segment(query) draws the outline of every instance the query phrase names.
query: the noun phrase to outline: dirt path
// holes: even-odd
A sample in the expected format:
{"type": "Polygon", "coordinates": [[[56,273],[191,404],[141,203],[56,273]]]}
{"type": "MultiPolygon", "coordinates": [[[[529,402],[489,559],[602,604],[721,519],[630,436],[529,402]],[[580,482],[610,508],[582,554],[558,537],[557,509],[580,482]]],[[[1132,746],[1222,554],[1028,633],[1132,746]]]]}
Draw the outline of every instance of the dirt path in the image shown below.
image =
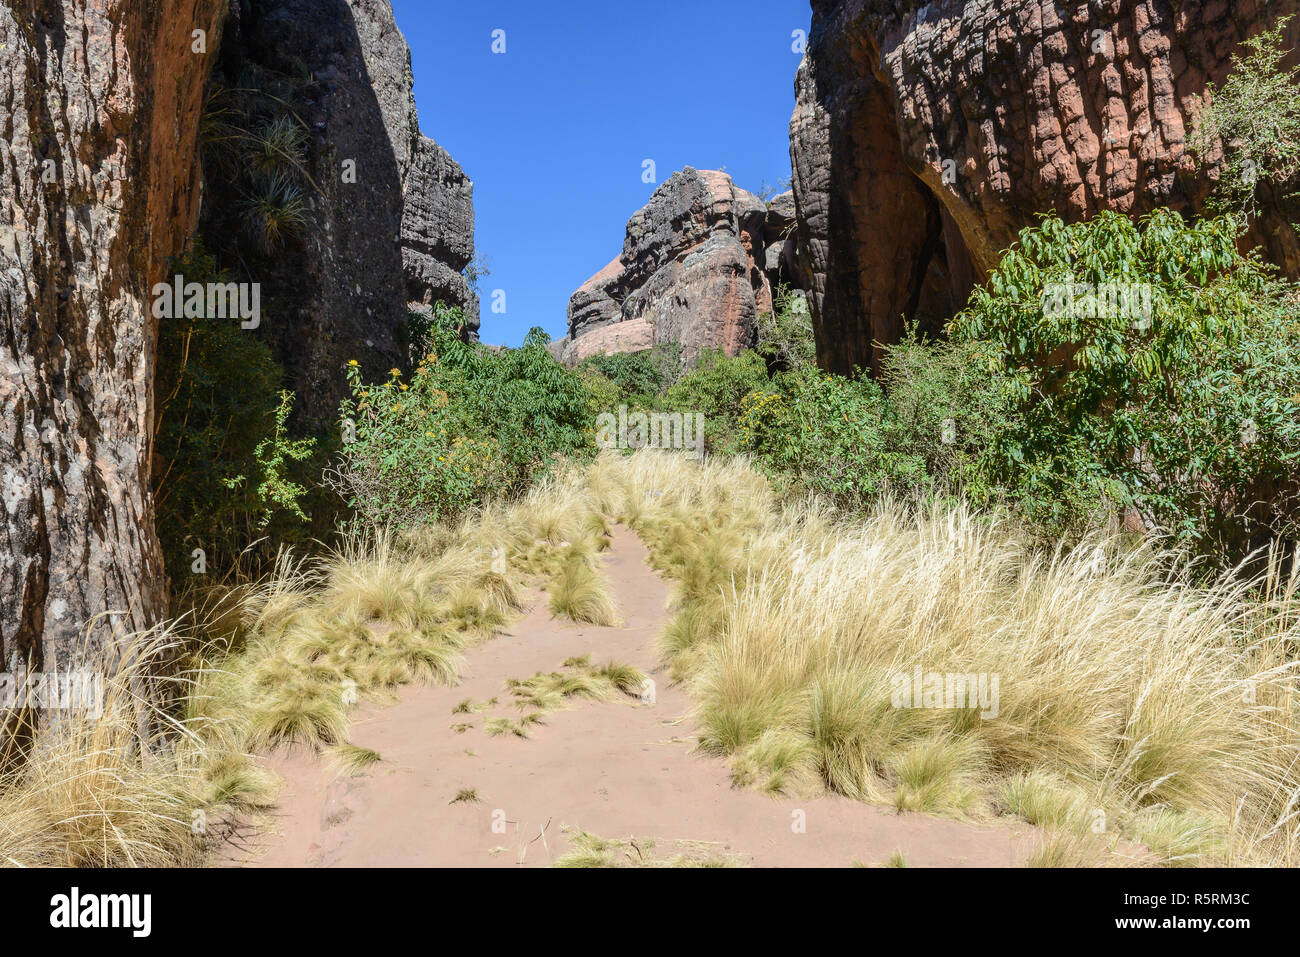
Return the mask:
{"type": "Polygon", "coordinates": [[[359,708],[354,714],[352,742],[379,752],[383,760],[355,778],[339,772],[329,759],[299,751],[267,759],[286,783],[276,815],[278,832],[255,835],[227,853],[227,864],[271,866],[546,866],[568,848],[575,827],[606,838],[655,838],[660,857],[678,853],[677,841],[704,842],[708,852],[758,866],[842,866],[881,863],[900,850],[911,866],[1005,866],[1021,862],[1029,850],[1028,829],[986,828],[865,805],[838,797],[776,800],[758,792],[732,789],[723,762],[693,754],[688,697],[657,670],[654,641],[663,626],[668,587],[646,563],[646,549],[633,533],[619,527],[605,565],[627,623],[622,629],[585,626],[554,620],[541,601],[507,633],[468,652],[462,683],[454,688],[407,687],[395,706],[359,708]],[[581,701],[530,728],[530,738],[486,735],[482,725],[492,716],[518,718],[504,682],[558,669],[566,659],[583,654],[599,665],[612,661],[636,665],[654,677],[658,701],[651,706],[629,698],[607,702],[581,701]],[[459,701],[485,702],[495,696],[501,703],[484,713],[452,714],[459,701]],[[462,790],[472,790],[479,800],[451,803],[462,790]],[[800,811],[807,828],[798,833],[800,811]]]}

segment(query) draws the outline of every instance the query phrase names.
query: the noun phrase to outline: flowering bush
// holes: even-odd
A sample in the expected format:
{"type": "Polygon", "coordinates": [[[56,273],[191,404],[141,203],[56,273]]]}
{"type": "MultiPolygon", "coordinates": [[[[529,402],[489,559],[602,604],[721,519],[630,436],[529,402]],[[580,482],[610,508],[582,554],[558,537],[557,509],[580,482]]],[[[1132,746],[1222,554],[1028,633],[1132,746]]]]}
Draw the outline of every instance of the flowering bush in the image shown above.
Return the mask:
{"type": "Polygon", "coordinates": [[[365,383],[357,364],[349,363],[347,373],[352,395],[341,406],[344,454],[332,480],[361,519],[370,524],[408,525],[439,520],[458,513],[494,494],[510,495],[523,489],[561,457],[586,454],[594,450],[591,416],[581,379],[548,355],[545,334],[533,329],[522,348],[498,352],[458,339],[456,310],[440,310],[429,333],[428,352],[409,377],[394,368],[383,383],[365,383]]]}

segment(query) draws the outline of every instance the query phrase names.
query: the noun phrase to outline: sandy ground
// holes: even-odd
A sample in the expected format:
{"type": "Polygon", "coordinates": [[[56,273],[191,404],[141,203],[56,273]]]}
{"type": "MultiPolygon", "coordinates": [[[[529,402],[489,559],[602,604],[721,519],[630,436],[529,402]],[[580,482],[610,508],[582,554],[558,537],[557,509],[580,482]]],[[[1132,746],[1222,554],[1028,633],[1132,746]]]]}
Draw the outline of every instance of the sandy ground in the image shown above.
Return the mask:
{"type": "Polygon", "coordinates": [[[226,851],[224,863],[245,866],[547,866],[567,848],[575,828],[607,838],[653,838],[660,858],[679,852],[683,842],[738,863],[759,866],[843,866],[882,863],[898,850],[911,866],[1008,866],[1020,863],[1030,850],[1031,828],[982,827],[857,803],[843,798],[775,799],[759,792],[733,789],[723,761],[692,753],[691,702],[659,669],[653,643],[664,624],[668,587],[646,563],[646,549],[633,533],[620,527],[604,563],[626,620],[620,629],[585,626],[554,620],[541,600],[507,633],[468,651],[462,682],[455,688],[409,687],[392,706],[362,706],[353,714],[352,742],[376,750],[384,759],[357,777],[339,771],[330,759],[300,750],[268,756],[266,763],[286,781],[270,830],[239,835],[226,851]],[[530,738],[488,736],[482,726],[489,716],[518,717],[504,682],[559,669],[566,658],[580,655],[639,666],[657,681],[654,705],[626,697],[610,702],[581,701],[530,728],[530,738]],[[482,703],[496,696],[501,704],[477,715],[452,714],[466,697],[482,703]],[[478,801],[450,803],[464,788],[475,791],[478,801]]]}

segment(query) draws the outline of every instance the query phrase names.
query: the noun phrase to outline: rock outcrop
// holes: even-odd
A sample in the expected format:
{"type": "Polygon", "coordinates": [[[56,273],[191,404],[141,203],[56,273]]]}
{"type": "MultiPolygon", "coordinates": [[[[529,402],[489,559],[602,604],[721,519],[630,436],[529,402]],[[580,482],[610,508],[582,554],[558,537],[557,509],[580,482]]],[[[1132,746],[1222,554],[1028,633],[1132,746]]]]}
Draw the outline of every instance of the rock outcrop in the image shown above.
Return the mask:
{"type": "Polygon", "coordinates": [[[410,166],[403,179],[405,200],[401,234],[404,273],[406,278],[408,306],[419,312],[438,302],[462,307],[466,320],[465,335],[477,340],[480,325],[478,296],[470,284],[464,271],[474,258],[473,184],[446,150],[427,137],[420,136],[416,142],[410,166]]]}
{"type": "Polygon", "coordinates": [[[478,302],[462,271],[474,256],[472,184],[448,153],[421,133],[414,98],[410,50],[397,27],[389,0],[253,0],[232,8],[215,88],[239,91],[252,85],[289,106],[307,130],[304,192],[309,197],[308,222],[295,241],[267,256],[239,234],[240,172],[209,161],[203,232],[225,265],[262,284],[266,323],[261,331],[287,369],[302,417],[313,423],[332,422],[346,385],[341,371],[348,360],[357,359],[370,377],[404,364],[407,312],[440,300],[466,309],[468,337],[478,334],[478,302]]]}
{"type": "Polygon", "coordinates": [[[57,0],[35,4],[0,1],[0,376],[0,666],[67,667],[120,646],[123,637],[156,625],[166,613],[166,585],[150,494],[155,414],[153,388],[158,327],[152,294],[199,224],[237,280],[263,284],[264,334],[285,363],[305,414],[317,423],[333,420],[347,358],[364,357],[376,375],[402,362],[407,309],[441,299],[466,306],[476,329],[478,307],[462,272],[473,256],[472,184],[445,151],[420,134],[412,92],[410,57],[387,0],[164,0],[147,3],[57,0]],[[222,103],[207,101],[213,74],[227,90],[263,86],[266,95],[287,105],[305,136],[306,228],[276,256],[229,245],[248,197],[238,194],[230,168],[243,160],[232,150],[202,178],[198,144],[222,141],[222,103]]]}
{"type": "Polygon", "coordinates": [[[655,191],[648,204],[629,219],[622,253],[572,295],[568,309],[568,337],[554,344],[553,353],[570,364],[596,354],[639,351],[663,343],[679,343],[684,363],[692,363],[704,348],[720,348],[731,355],[754,343],[758,315],[772,310],[774,282],[792,281],[798,271],[789,233],[793,224],[791,198],[782,196],[769,205],[734,184],[726,173],[687,168],[673,175],[655,191]]]}
{"type": "MultiPolygon", "coordinates": [[[[791,149],[801,252],[810,272],[810,300],[822,365],[840,372],[879,361],[871,343],[897,341],[905,315],[935,325],[959,307],[1035,213],[1054,210],[1072,222],[1106,209],[1137,216],[1163,204],[1188,213],[1201,210],[1217,172],[1213,164],[1200,174],[1186,149],[1209,82],[1221,83],[1240,42],[1300,8],[1300,0],[1180,3],[1159,0],[1099,0],[1066,4],[1019,0],[812,0],[813,20],[808,49],[796,81],[797,105],[791,121],[791,149]]],[[[1255,239],[1294,275],[1300,268],[1300,245],[1286,212],[1275,204],[1261,216],[1255,239]]],[[[1300,20],[1288,28],[1291,45],[1300,34],[1300,20]]]]}
{"type": "Polygon", "coordinates": [[[29,664],[36,670],[62,668],[112,649],[124,636],[153,625],[165,611],[165,583],[149,498],[156,328],[150,305],[152,285],[163,277],[168,257],[181,248],[197,216],[197,143],[205,83],[219,39],[224,0],[173,0],[141,4],[94,0],[0,1],[0,303],[0,650],[0,670],[29,664]]]}

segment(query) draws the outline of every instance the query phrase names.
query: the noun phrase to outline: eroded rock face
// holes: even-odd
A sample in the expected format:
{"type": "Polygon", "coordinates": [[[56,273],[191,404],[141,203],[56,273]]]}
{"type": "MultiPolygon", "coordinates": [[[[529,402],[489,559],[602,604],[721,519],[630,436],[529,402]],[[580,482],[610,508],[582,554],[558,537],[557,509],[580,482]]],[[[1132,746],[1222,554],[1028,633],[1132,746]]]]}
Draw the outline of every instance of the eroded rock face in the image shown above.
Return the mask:
{"type": "Polygon", "coordinates": [[[473,184],[447,152],[430,138],[420,136],[413,152],[411,164],[404,178],[405,199],[401,233],[403,262],[409,308],[422,310],[439,301],[462,307],[466,320],[465,335],[477,340],[479,328],[479,299],[463,272],[474,257],[474,235],[473,184]]]}
{"type": "MultiPolygon", "coordinates": [[[[1202,209],[1217,169],[1198,174],[1186,146],[1209,82],[1221,83],[1240,42],[1300,8],[1300,0],[1176,3],[1159,0],[1102,0],[1066,4],[1013,0],[814,0],[808,51],[796,81],[797,105],[791,121],[791,147],[801,249],[810,269],[811,298],[821,364],[838,372],[879,361],[871,342],[896,342],[904,315],[934,325],[960,306],[1036,212],[1054,210],[1072,222],[1106,209],[1137,216],[1163,204],[1188,213],[1202,209]]],[[[1275,203],[1262,215],[1254,240],[1293,274],[1300,270],[1300,244],[1287,223],[1295,217],[1275,203]]],[[[1288,40],[1295,44],[1300,23],[1292,21],[1288,40]]]]}
{"type": "Polygon", "coordinates": [[[680,343],[684,363],[692,363],[704,348],[722,348],[729,356],[754,343],[758,315],[773,309],[773,281],[796,271],[792,251],[787,249],[792,212],[787,198],[770,209],[753,194],[737,187],[726,173],[687,168],[673,175],[654,192],[649,203],[628,221],[622,254],[573,293],[568,309],[569,335],[552,350],[565,361],[576,362],[595,354],[637,351],[662,343],[680,343]]]}
{"type": "Polygon", "coordinates": [[[143,4],[93,0],[33,3],[0,0],[0,291],[0,631],[0,670],[28,661],[35,669],[65,668],[120,644],[124,636],[155,624],[165,611],[165,585],[149,496],[156,327],[150,308],[150,290],[163,276],[167,257],[182,247],[197,214],[197,137],[210,56],[218,47],[224,0],[174,0],[143,4]]]}
{"type": "Polygon", "coordinates": [[[404,363],[407,311],[441,301],[466,309],[468,338],[478,334],[478,303],[462,271],[474,256],[472,184],[448,153],[421,133],[414,98],[410,50],[397,27],[389,0],[252,0],[232,10],[217,80],[229,89],[245,86],[250,75],[292,106],[308,129],[309,224],[289,246],[265,256],[241,237],[235,217],[241,200],[218,166],[210,163],[204,234],[216,238],[223,265],[263,284],[264,334],[289,373],[301,416],[313,424],[332,423],[346,386],[342,368],[354,358],[373,379],[404,363]]]}

